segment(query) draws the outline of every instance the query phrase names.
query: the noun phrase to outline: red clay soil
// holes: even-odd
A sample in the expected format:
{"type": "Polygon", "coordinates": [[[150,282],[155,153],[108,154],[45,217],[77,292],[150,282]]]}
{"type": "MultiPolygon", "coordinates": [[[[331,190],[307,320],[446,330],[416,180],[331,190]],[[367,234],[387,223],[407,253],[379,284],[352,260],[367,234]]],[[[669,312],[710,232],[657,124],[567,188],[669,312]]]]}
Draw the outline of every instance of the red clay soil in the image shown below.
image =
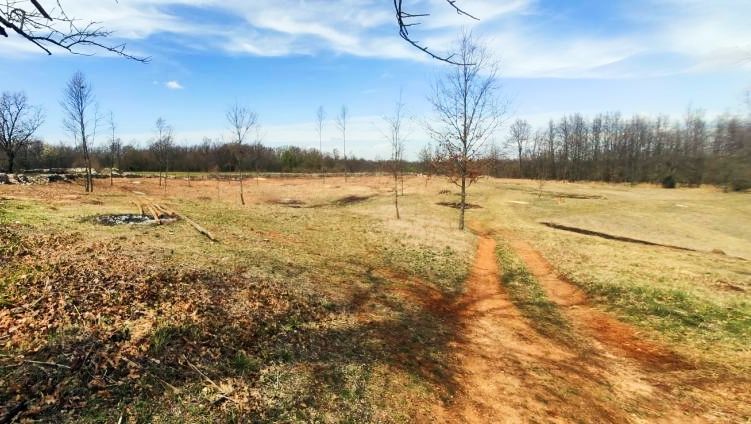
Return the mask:
{"type": "Polygon", "coordinates": [[[633,327],[589,305],[585,293],[575,285],[560,276],[547,260],[527,242],[517,237],[506,234],[508,242],[540,283],[549,299],[561,308],[584,343],[590,346],[589,353],[604,373],[613,373],[608,379],[615,378],[614,389],[620,384],[628,385],[638,381],[636,388],[651,395],[633,404],[634,409],[626,421],[638,421],[648,417],[652,420],[671,422],[745,422],[751,419],[750,394],[741,387],[748,387],[749,381],[738,381],[737,377],[723,376],[724,372],[683,356],[661,343],[647,338],[633,327]],[[617,382],[619,376],[629,376],[631,382],[625,381],[617,382]]]}
{"type": "Polygon", "coordinates": [[[411,299],[422,297],[423,305],[444,319],[455,320],[458,334],[450,346],[455,360],[455,377],[458,388],[450,401],[433,409],[433,417],[419,421],[463,423],[548,422],[674,422],[741,421],[750,414],[747,398],[738,382],[709,381],[696,372],[694,365],[659,344],[644,339],[632,327],[586,305],[586,295],[573,285],[557,277],[552,267],[526,243],[515,239],[512,243],[553,300],[563,308],[581,340],[581,346],[564,345],[538,333],[510,300],[502,285],[492,237],[485,235],[479,237],[476,257],[463,294],[456,301],[450,301],[435,293],[418,289],[421,283],[399,293],[411,299]]]}
{"type": "Polygon", "coordinates": [[[510,245],[523,260],[529,270],[541,284],[547,295],[558,306],[568,308],[567,314],[576,326],[612,349],[617,349],[622,354],[649,366],[661,369],[689,369],[693,367],[688,361],[664,346],[644,339],[639,336],[634,328],[610,316],[587,305],[585,293],[575,285],[561,278],[545,258],[525,241],[512,236],[509,240],[510,245]]]}

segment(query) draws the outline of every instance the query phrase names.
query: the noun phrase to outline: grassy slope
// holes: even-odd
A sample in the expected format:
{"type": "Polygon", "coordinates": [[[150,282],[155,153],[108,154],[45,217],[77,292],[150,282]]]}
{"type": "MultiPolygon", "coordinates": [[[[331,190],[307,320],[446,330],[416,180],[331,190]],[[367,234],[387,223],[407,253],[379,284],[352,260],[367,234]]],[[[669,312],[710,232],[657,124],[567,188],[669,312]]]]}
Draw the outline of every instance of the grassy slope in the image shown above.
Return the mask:
{"type": "Polygon", "coordinates": [[[747,365],[751,330],[751,262],[707,252],[687,252],[610,240],[551,229],[540,225],[538,221],[551,221],[572,224],[589,229],[642,239],[678,244],[699,249],[719,248],[733,254],[751,251],[751,242],[746,223],[751,213],[751,195],[719,192],[711,189],[681,189],[672,191],[649,187],[634,187],[597,184],[573,184],[547,183],[542,190],[583,194],[603,195],[605,199],[575,199],[536,195],[536,182],[502,181],[484,181],[475,191],[475,199],[486,207],[479,217],[489,226],[506,228],[531,241],[566,277],[586,290],[595,302],[637,325],[688,350],[697,352],[729,365],[747,365]]]}
{"type": "MultiPolygon", "coordinates": [[[[446,348],[453,328],[418,305],[408,302],[397,294],[405,278],[428,283],[448,297],[460,291],[472,252],[472,238],[462,234],[458,245],[437,244],[431,232],[415,231],[416,221],[393,224],[377,210],[388,210],[388,198],[377,198],[345,207],[293,208],[258,201],[242,210],[230,200],[220,203],[188,196],[175,196],[163,201],[209,228],[222,240],[219,244],[210,243],[185,224],[146,228],[99,228],[79,219],[98,212],[131,212],[130,196],[104,192],[90,198],[43,202],[13,199],[2,216],[3,223],[22,222],[11,227],[40,257],[18,257],[3,266],[3,290],[8,298],[7,311],[29,301],[28,293],[41,288],[50,276],[54,285],[78,294],[100,290],[76,284],[77,274],[55,272],[71,263],[81,263],[87,252],[128,253],[118,260],[102,258],[80,273],[82,284],[93,275],[116,288],[120,279],[136,280],[140,286],[155,286],[150,296],[124,296],[109,303],[104,317],[85,301],[57,310],[50,329],[30,331],[24,341],[4,347],[8,365],[17,365],[20,357],[71,363],[74,351],[92,349],[116,362],[115,349],[133,350],[128,358],[139,365],[141,372],[134,378],[121,362],[110,368],[105,383],[117,386],[98,389],[56,370],[33,371],[24,366],[2,369],[0,378],[11,382],[24,374],[32,383],[52,379],[54,387],[38,386],[47,395],[70,400],[70,394],[55,393],[55,386],[80,391],[88,401],[82,406],[67,406],[79,420],[115,421],[122,412],[148,421],[253,419],[293,421],[405,421],[414,416],[430,415],[429,406],[451,394],[450,355],[446,348]],[[234,401],[217,402],[217,389],[193,369],[194,365],[220,386],[230,388],[234,401]],[[120,331],[131,338],[119,344],[108,340],[120,331]],[[36,239],[42,234],[59,234],[60,241],[36,239]],[[135,342],[133,333],[146,332],[143,342],[135,342]],[[122,390],[117,381],[125,381],[132,389],[122,390]],[[89,313],[96,315],[96,326],[87,318],[89,313]],[[392,271],[401,277],[390,280],[392,271]],[[34,349],[41,342],[43,353],[34,349]],[[22,275],[21,281],[7,277],[22,275]]],[[[344,193],[370,190],[350,182],[350,186],[311,195],[310,203],[331,202],[344,193]]],[[[61,409],[43,405],[40,416],[61,419],[61,409]]],[[[437,207],[431,222],[441,223],[445,212],[437,207]]],[[[50,301],[67,297],[53,290],[50,301]]],[[[281,195],[307,196],[305,192],[292,191],[281,195]]],[[[0,404],[12,403],[5,393],[0,404]]]]}
{"type": "MultiPolygon", "coordinates": [[[[159,292],[189,304],[218,302],[232,312],[221,319],[239,324],[229,327],[213,318],[197,322],[179,314],[156,314],[138,361],[152,371],[139,382],[153,387],[100,399],[75,413],[93,420],[113,420],[124,410],[155,421],[175,419],[247,419],[249,413],[276,420],[359,421],[405,421],[414,416],[430,416],[426,406],[450,395],[453,387],[448,345],[453,328],[419,303],[401,295],[408,281],[426,284],[448,299],[459,292],[473,253],[473,236],[455,231],[455,210],[434,205],[454,196],[438,192],[452,188],[441,181],[412,180],[402,201],[402,221],[394,221],[390,196],[383,195],[341,208],[331,204],[344,195],[386,194],[387,180],[380,184],[343,183],[334,179],[321,188],[288,184],[246,184],[250,206],[240,210],[232,183],[199,184],[175,194],[170,187],[165,203],[194,218],[222,238],[222,244],[210,244],[186,224],[146,229],[93,227],[78,218],[105,212],[132,212],[131,190],[161,196],[157,188],[128,181],[128,189],[75,199],[56,193],[45,201],[17,200],[0,202],[0,217],[5,223],[18,221],[31,226],[15,228],[24,238],[46,233],[81,234],[72,245],[76,252],[103,245],[126,247],[133,261],[123,260],[126,265],[148,264],[182,287],[196,288],[196,293],[159,292]],[[232,385],[235,394],[249,395],[252,407],[226,402],[211,407],[217,391],[180,358],[181,349],[197,345],[224,349],[192,352],[191,361],[218,383],[232,385]],[[278,323],[251,337],[242,330],[257,321],[278,323]],[[279,205],[290,198],[321,207],[297,209],[279,205]],[[173,394],[162,381],[181,389],[173,394]],[[170,365],[154,366],[153,358],[170,365]]],[[[484,207],[468,211],[470,220],[487,229],[505,228],[531,241],[566,277],[586,290],[594,302],[687,352],[700,354],[725,365],[746,367],[751,339],[751,263],[715,254],[644,246],[554,230],[537,224],[543,219],[626,236],[740,255],[751,250],[746,227],[751,208],[748,194],[728,194],[706,189],[667,190],[598,184],[545,184],[544,191],[603,195],[605,199],[571,199],[537,195],[535,182],[483,180],[470,189],[470,201],[484,207]]],[[[562,335],[566,325],[515,256],[501,245],[498,258],[506,272],[504,284],[515,302],[542,334],[562,335]]],[[[19,303],[17,288],[29,288],[42,280],[32,278],[22,262],[3,269],[1,313],[19,303]]],[[[111,335],[118,325],[128,327],[144,317],[125,315],[107,328],[111,335]]],[[[68,308],[66,325],[77,325],[78,313],[68,308]]],[[[8,379],[17,378],[18,367],[0,371],[8,379]]],[[[157,312],[166,305],[148,300],[146,306],[157,312]]],[[[29,195],[31,188],[18,188],[12,195],[29,195]]],[[[66,343],[64,330],[55,341],[66,343]]]]}

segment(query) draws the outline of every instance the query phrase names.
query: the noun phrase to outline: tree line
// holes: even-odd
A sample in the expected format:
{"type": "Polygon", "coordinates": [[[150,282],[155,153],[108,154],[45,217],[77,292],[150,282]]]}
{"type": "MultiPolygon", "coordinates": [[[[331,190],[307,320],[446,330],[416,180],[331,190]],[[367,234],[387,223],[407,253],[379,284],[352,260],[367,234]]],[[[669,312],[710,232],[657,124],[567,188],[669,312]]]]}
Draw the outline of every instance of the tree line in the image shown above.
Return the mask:
{"type": "Polygon", "coordinates": [[[653,182],[672,188],[677,185],[696,186],[703,184],[715,184],[738,190],[751,189],[751,116],[724,114],[710,121],[700,112],[690,109],[682,119],[672,119],[666,116],[648,117],[639,115],[627,118],[616,112],[600,114],[590,118],[577,114],[567,115],[557,120],[551,120],[545,127],[534,129],[526,120],[517,120],[510,125],[505,150],[493,145],[488,151],[489,171],[492,176],[575,181],[583,180],[625,183],[653,182]],[[511,159],[503,156],[503,151],[512,152],[511,159]]]}
{"type": "MultiPolygon", "coordinates": [[[[169,150],[169,172],[192,172],[223,173],[249,171],[256,172],[320,172],[322,162],[328,173],[344,173],[344,157],[337,151],[319,153],[318,149],[293,146],[272,147],[257,143],[247,144],[240,147],[206,137],[202,142],[194,145],[172,145],[169,150]]],[[[85,168],[85,162],[82,156],[81,147],[61,143],[53,145],[36,139],[23,146],[16,154],[16,169],[25,170],[32,169],[85,168]]],[[[109,145],[100,145],[90,149],[91,161],[94,169],[109,168],[111,163],[117,163],[116,169],[122,172],[161,172],[164,165],[152,145],[143,147],[134,144],[121,144],[119,158],[113,160],[113,155],[109,145]]],[[[387,161],[348,157],[345,165],[350,173],[387,171],[387,161]]],[[[4,153],[0,152],[0,167],[7,169],[7,162],[4,153]]],[[[420,171],[414,163],[410,168],[415,172],[420,171]]]]}

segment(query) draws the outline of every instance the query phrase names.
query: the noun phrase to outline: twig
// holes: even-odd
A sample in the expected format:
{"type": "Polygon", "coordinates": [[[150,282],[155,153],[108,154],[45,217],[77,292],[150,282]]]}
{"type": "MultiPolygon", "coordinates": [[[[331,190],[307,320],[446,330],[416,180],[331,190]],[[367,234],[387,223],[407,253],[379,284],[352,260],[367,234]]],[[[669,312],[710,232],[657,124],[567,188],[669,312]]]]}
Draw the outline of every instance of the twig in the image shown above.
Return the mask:
{"type": "Polygon", "coordinates": [[[192,368],[207,381],[211,384],[221,392],[223,392],[223,390],[212,380],[207,376],[199,369],[189,361],[185,355],[183,355],[183,359],[187,362],[190,367],[192,368]]]}
{"type": "Polygon", "coordinates": [[[29,360],[24,360],[23,362],[41,365],[53,366],[61,368],[70,369],[72,367],[65,365],[52,362],[39,361],[29,360]]]}
{"type": "Polygon", "coordinates": [[[221,397],[225,399],[237,403],[233,398],[229,397],[227,393],[217,384],[207,376],[199,369],[189,361],[185,355],[183,355],[183,359],[187,362],[190,367],[192,368],[208,382],[217,389],[221,397]]]}

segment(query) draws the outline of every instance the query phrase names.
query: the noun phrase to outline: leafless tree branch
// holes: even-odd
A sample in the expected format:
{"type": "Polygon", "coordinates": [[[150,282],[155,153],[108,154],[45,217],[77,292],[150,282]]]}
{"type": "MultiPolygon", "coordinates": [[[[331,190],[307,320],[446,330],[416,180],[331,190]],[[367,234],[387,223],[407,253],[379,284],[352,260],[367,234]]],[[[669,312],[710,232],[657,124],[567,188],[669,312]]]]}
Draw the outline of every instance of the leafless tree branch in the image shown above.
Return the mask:
{"type": "Polygon", "coordinates": [[[103,50],[128,59],[144,63],[150,61],[148,57],[135,56],[127,52],[125,44],[109,44],[105,41],[112,36],[113,32],[105,29],[97,22],[84,23],[67,15],[62,6],[60,0],[56,0],[56,6],[48,12],[37,0],[0,0],[0,36],[9,37],[7,29],[11,30],[29,42],[33,43],[47,54],[52,56],[52,49],[56,47],[77,55],[91,56],[85,51],[88,47],[97,50],[103,50]]]}
{"type": "MultiPolygon", "coordinates": [[[[434,59],[456,65],[466,65],[468,64],[455,59],[456,54],[442,55],[436,54],[420,42],[414,39],[410,33],[410,28],[422,24],[417,19],[430,16],[426,13],[413,13],[405,11],[403,7],[403,0],[393,0],[396,18],[399,28],[399,33],[400,37],[416,48],[427,54],[434,59]]],[[[457,0],[445,0],[448,5],[455,10],[457,14],[475,20],[479,20],[478,18],[465,11],[456,4],[457,0]]]]}

